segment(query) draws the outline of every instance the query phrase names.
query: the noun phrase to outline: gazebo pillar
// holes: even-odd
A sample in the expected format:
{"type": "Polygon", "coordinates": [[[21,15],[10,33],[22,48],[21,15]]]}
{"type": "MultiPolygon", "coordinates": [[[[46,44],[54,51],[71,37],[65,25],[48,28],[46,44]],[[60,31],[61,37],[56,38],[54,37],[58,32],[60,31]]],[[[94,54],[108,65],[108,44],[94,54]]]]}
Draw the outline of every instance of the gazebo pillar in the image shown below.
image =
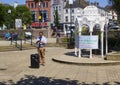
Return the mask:
{"type": "Polygon", "coordinates": [[[104,38],[104,33],[105,32],[101,31],[101,55],[103,59],[104,55],[104,50],[103,45],[104,47],[104,43],[103,36],[104,38]]]}
{"type": "MultiPolygon", "coordinates": [[[[90,49],[90,58],[92,58],[92,49],[90,49]]],[[[90,36],[92,36],[92,30],[90,33],[90,36]]]]}
{"type": "Polygon", "coordinates": [[[105,27],[104,17],[102,21],[101,19],[101,56],[103,59],[104,55],[104,25],[105,27]]]}
{"type": "MultiPolygon", "coordinates": [[[[79,37],[81,36],[82,28],[82,22],[80,20],[79,25],[79,37]]],[[[80,45],[80,41],[79,39],[81,38],[78,39],[79,41],[78,40],[79,46],[79,53],[78,57],[81,58],[81,50],[80,45]]]]}

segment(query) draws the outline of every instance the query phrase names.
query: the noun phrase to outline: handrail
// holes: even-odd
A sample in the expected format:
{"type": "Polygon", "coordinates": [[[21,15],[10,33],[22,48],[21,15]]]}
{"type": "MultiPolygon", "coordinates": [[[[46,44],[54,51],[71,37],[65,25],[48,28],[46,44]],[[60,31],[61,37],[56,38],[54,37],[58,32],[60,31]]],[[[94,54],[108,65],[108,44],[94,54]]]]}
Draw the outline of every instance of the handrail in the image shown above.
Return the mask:
{"type": "MultiPolygon", "coordinates": [[[[11,36],[11,40],[10,42],[12,46],[12,44],[15,43],[15,47],[19,48],[21,50],[23,49],[23,40],[25,44],[26,42],[29,42],[24,34],[24,39],[21,39],[21,38],[18,39],[18,38],[17,39],[13,39],[13,36],[11,36]],[[17,42],[20,41],[19,43],[17,42]],[[14,42],[15,41],[15,42],[14,42]],[[20,44],[19,44],[20,43],[20,44]],[[19,46],[19,47],[18,47],[19,46]]],[[[30,36],[30,45],[36,44],[33,42],[33,38],[34,36],[32,35],[30,36]]]]}

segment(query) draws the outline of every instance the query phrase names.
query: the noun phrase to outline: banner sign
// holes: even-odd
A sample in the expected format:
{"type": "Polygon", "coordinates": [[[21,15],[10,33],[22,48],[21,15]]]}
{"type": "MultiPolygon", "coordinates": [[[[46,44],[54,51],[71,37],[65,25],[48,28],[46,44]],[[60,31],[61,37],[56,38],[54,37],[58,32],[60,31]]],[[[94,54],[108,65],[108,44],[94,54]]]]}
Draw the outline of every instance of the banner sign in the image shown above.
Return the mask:
{"type": "Polygon", "coordinates": [[[20,19],[15,19],[15,27],[18,28],[22,28],[22,20],[20,19]]]}
{"type": "Polygon", "coordinates": [[[98,36],[80,36],[79,39],[79,48],[82,49],[98,49],[98,36]]]}

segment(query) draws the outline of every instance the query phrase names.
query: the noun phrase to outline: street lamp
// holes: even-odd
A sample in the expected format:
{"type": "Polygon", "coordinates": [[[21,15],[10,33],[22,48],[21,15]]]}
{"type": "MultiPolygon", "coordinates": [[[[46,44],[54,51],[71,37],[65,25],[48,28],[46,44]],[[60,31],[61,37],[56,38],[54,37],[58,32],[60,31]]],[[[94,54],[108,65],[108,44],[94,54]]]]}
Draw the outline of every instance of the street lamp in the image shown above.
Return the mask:
{"type": "MultiPolygon", "coordinates": [[[[41,9],[41,14],[40,11],[40,5],[42,10],[43,6],[43,0],[39,0],[38,4],[39,8],[38,12],[39,10],[39,18],[38,16],[39,22],[39,28],[40,26],[40,19],[43,23],[43,14],[41,9]],[[40,1],[41,1],[41,2],[40,3],[40,1]]],[[[42,28],[42,25],[41,26],[42,28]]]]}
{"type": "Polygon", "coordinates": [[[69,27],[70,31],[70,37],[72,37],[72,28],[71,30],[72,26],[72,14],[71,5],[73,4],[73,0],[69,0],[70,10],[70,29],[69,27]]]}
{"type": "Polygon", "coordinates": [[[69,0],[70,10],[70,24],[69,28],[70,32],[70,35],[68,43],[68,48],[71,48],[71,44],[72,32],[72,28],[71,30],[72,26],[72,14],[71,5],[73,4],[73,0],[69,0]]]}
{"type": "Polygon", "coordinates": [[[38,7],[39,5],[39,10],[38,11],[39,15],[38,20],[39,18],[39,29],[40,27],[40,22],[41,18],[40,11],[40,7],[41,3],[40,5],[40,0],[39,0],[38,7]]]}
{"type": "MultiPolygon", "coordinates": [[[[10,29],[10,15],[9,17],[8,15],[9,19],[8,29],[10,29]]],[[[11,14],[11,9],[8,9],[8,14],[11,14]]]]}

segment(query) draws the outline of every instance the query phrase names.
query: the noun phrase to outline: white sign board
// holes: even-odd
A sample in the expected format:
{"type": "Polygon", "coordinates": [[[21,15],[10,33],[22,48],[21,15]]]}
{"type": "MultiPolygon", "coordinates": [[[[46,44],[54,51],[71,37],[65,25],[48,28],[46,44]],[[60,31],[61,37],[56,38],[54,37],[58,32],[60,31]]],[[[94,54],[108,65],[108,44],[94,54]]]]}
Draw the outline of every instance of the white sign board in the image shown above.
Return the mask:
{"type": "Polygon", "coordinates": [[[21,28],[22,26],[22,20],[20,19],[15,19],[15,27],[17,28],[21,28]]]}
{"type": "Polygon", "coordinates": [[[79,39],[79,45],[80,47],[78,48],[83,49],[98,49],[98,36],[80,36],[79,39]]]}

